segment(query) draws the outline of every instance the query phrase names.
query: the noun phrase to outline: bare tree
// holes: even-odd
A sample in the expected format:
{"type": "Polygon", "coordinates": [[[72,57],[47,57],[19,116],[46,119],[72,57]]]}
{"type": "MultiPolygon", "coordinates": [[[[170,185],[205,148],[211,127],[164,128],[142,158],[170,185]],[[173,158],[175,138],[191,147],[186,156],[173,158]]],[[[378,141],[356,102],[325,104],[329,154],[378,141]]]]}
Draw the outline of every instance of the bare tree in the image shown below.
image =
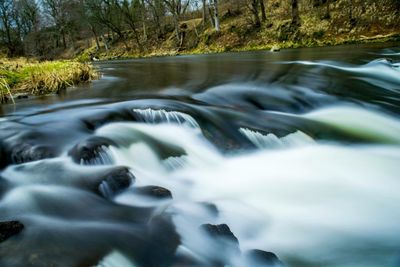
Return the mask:
{"type": "Polygon", "coordinates": [[[0,17],[2,29],[2,38],[8,50],[8,55],[10,56],[14,56],[16,52],[15,42],[14,41],[12,33],[13,29],[12,30],[13,21],[12,17],[13,13],[13,1],[9,0],[1,0],[0,3],[0,17]]]}
{"type": "Polygon", "coordinates": [[[213,12],[213,19],[214,23],[213,24],[215,28],[216,31],[220,31],[220,25],[219,18],[218,0],[210,0],[213,12]]]}
{"type": "Polygon", "coordinates": [[[190,4],[190,0],[164,0],[164,2],[168,10],[171,14],[173,18],[174,22],[176,36],[178,43],[182,43],[180,27],[180,23],[181,15],[185,13],[190,4]]]}
{"type": "Polygon", "coordinates": [[[300,25],[300,20],[298,4],[298,0],[291,0],[292,14],[292,20],[291,24],[296,27],[300,25]]]}
{"type": "Polygon", "coordinates": [[[260,7],[261,13],[262,22],[265,22],[267,18],[266,13],[265,7],[264,0],[259,0],[260,7]]]}

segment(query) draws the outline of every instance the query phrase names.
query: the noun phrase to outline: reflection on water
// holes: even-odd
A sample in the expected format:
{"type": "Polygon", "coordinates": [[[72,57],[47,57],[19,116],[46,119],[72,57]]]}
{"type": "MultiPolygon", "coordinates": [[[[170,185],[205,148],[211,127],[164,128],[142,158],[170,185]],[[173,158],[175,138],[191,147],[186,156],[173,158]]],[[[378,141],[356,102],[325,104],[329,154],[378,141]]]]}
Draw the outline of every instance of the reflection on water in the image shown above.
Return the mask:
{"type": "Polygon", "coordinates": [[[0,221],[18,220],[25,226],[21,232],[0,243],[0,266],[67,266],[136,267],[281,266],[398,266],[400,246],[399,178],[400,142],[400,91],[399,49],[373,45],[291,50],[275,53],[265,52],[231,53],[215,55],[173,57],[97,63],[104,77],[86,88],[69,90],[65,95],[20,101],[16,106],[2,106],[8,115],[0,119],[0,221]]]}

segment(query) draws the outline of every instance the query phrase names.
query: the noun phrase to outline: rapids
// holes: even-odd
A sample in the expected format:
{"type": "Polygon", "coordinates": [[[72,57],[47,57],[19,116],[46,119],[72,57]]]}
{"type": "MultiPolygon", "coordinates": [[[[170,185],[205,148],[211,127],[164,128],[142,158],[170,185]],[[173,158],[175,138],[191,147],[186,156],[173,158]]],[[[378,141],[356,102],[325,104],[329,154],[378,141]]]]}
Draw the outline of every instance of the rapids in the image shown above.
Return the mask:
{"type": "Polygon", "coordinates": [[[0,222],[17,221],[24,225],[22,231],[0,242],[0,266],[193,267],[253,267],[272,266],[361,267],[400,266],[400,179],[400,91],[399,48],[375,46],[354,46],[355,53],[348,55],[346,47],[289,50],[278,53],[260,52],[122,61],[97,63],[104,76],[89,88],[70,89],[64,96],[22,100],[15,106],[4,106],[0,126],[0,222]],[[157,78],[154,69],[160,70],[157,78]]]}

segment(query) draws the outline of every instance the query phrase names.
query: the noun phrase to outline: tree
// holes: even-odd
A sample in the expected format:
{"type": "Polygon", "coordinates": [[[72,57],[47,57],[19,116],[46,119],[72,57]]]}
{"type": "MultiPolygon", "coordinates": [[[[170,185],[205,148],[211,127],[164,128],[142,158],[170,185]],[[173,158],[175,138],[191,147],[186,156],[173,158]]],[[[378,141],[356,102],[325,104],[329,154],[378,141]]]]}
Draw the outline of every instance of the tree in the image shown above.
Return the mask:
{"type": "Polygon", "coordinates": [[[129,26],[133,33],[134,39],[140,51],[142,51],[143,47],[140,41],[139,33],[138,33],[136,24],[139,20],[140,14],[140,10],[138,10],[138,5],[137,1],[133,1],[123,0],[122,3],[117,2],[115,3],[117,8],[123,17],[127,25],[129,26]]]}
{"type": "Polygon", "coordinates": [[[291,24],[296,27],[300,25],[299,9],[298,6],[298,0],[291,0],[292,14],[292,20],[291,24]]]}
{"type": "Polygon", "coordinates": [[[261,22],[259,14],[259,9],[258,11],[259,5],[259,1],[257,0],[250,0],[249,7],[251,13],[252,13],[254,20],[254,24],[256,27],[260,27],[261,26],[261,22]]]}
{"type": "MultiPolygon", "coordinates": [[[[99,24],[107,28],[113,33],[115,33],[118,37],[123,43],[127,51],[131,49],[128,45],[124,34],[123,19],[119,13],[118,14],[117,0],[85,0],[87,11],[94,21],[99,24]]],[[[106,43],[106,39],[103,35],[103,39],[106,43]]]]}
{"type": "Polygon", "coordinates": [[[190,0],[164,0],[164,2],[168,10],[171,14],[173,18],[175,29],[176,36],[178,43],[182,43],[180,28],[180,21],[181,15],[185,13],[190,3],[190,0]]]}
{"type": "Polygon", "coordinates": [[[330,11],[330,2],[331,2],[330,0],[326,0],[326,11],[324,17],[325,19],[329,19],[331,18],[330,11]]]}
{"type": "Polygon", "coordinates": [[[218,7],[218,0],[210,0],[213,12],[213,21],[214,21],[213,25],[214,25],[216,31],[220,31],[220,27],[218,7]]]}
{"type": "Polygon", "coordinates": [[[266,16],[266,12],[265,7],[264,0],[258,0],[260,5],[261,14],[262,22],[265,22],[267,18],[266,16]]]}
{"type": "Polygon", "coordinates": [[[13,34],[13,1],[9,0],[1,0],[0,3],[0,13],[2,41],[6,46],[8,51],[8,55],[10,56],[14,56],[15,55],[17,51],[13,34]]]}

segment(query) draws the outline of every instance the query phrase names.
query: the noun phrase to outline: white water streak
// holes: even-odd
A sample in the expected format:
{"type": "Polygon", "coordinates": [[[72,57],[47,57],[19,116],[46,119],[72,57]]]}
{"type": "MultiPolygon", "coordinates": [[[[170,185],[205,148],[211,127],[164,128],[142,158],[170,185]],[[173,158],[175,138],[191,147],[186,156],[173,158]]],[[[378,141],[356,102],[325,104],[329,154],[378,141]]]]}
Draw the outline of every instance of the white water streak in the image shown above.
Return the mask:
{"type": "Polygon", "coordinates": [[[162,122],[167,123],[175,123],[181,125],[185,125],[194,128],[199,128],[199,126],[195,119],[189,115],[181,112],[175,111],[167,111],[162,109],[156,110],[149,108],[147,109],[134,109],[133,111],[136,113],[141,115],[143,120],[146,122],[151,123],[158,123],[162,122]]]}
{"type": "Polygon", "coordinates": [[[259,132],[255,131],[245,128],[240,128],[239,131],[251,141],[257,148],[266,149],[272,149],[294,147],[308,145],[315,143],[311,137],[300,131],[295,132],[287,135],[281,138],[279,138],[275,135],[271,133],[264,135],[259,132]]]}
{"type": "Polygon", "coordinates": [[[104,258],[96,267],[136,267],[136,265],[132,263],[131,262],[131,261],[118,251],[114,251],[104,258]]]}

